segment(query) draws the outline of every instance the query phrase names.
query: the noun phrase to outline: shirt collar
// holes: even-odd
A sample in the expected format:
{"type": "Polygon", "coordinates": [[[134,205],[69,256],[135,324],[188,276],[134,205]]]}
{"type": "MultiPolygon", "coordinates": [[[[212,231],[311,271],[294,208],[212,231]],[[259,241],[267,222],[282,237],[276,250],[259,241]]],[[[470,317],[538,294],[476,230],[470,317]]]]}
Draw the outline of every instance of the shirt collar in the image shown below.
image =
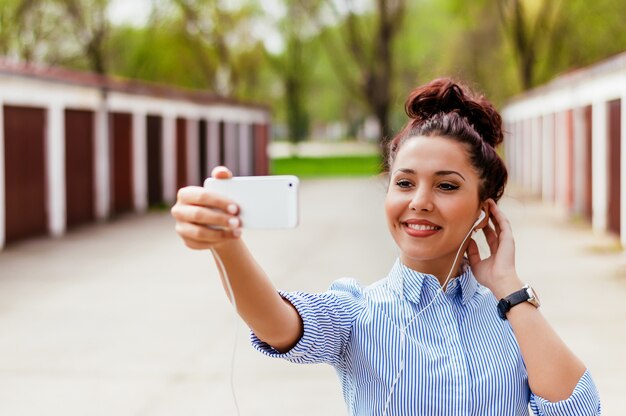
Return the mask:
{"type": "MultiPolygon", "coordinates": [[[[401,297],[418,304],[424,287],[431,291],[435,291],[439,289],[440,285],[437,279],[434,275],[419,272],[408,267],[398,258],[387,277],[389,288],[394,292],[401,297]]],[[[475,278],[468,263],[465,259],[462,265],[462,274],[449,280],[447,292],[451,294],[458,292],[460,286],[462,304],[466,305],[478,289],[479,284],[475,278]]]]}

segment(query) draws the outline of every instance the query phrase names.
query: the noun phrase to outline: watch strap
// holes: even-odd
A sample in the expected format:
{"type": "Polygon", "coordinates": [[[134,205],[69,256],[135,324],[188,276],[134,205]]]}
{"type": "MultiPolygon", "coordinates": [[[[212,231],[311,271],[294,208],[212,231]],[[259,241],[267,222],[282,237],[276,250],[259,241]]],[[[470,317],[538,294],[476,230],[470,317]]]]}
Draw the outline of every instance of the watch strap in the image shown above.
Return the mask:
{"type": "Polygon", "coordinates": [[[506,315],[510,310],[513,307],[530,299],[526,286],[499,301],[497,307],[498,313],[501,319],[505,320],[507,319],[506,315]]]}

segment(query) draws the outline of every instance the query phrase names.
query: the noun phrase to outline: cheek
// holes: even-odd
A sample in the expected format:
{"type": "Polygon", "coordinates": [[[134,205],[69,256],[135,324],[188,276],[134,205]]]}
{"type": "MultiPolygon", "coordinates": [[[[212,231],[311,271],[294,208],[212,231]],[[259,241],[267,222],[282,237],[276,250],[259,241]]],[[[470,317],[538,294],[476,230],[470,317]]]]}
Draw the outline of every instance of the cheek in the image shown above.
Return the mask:
{"type": "Polygon", "coordinates": [[[385,215],[389,225],[396,223],[405,211],[409,203],[404,195],[395,193],[387,194],[384,203],[385,215]]]}

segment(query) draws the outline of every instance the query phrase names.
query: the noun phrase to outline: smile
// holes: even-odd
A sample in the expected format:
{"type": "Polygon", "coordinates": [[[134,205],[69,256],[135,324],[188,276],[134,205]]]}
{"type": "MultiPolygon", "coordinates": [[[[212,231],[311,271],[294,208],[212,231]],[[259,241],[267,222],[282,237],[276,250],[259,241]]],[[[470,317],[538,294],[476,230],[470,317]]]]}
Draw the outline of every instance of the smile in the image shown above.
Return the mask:
{"type": "Polygon", "coordinates": [[[441,227],[437,226],[424,225],[420,224],[413,224],[405,223],[406,226],[414,230],[423,231],[432,231],[441,229],[441,227]]]}

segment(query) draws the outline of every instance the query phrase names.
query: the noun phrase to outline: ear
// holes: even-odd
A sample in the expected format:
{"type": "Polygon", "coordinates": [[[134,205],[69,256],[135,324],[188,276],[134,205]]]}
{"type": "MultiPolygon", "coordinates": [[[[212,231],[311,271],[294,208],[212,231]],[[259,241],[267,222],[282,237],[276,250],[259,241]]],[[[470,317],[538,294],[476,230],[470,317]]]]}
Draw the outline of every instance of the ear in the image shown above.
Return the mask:
{"type": "Polygon", "coordinates": [[[487,201],[483,201],[480,205],[481,212],[484,212],[484,218],[476,225],[475,230],[481,229],[485,227],[489,222],[490,214],[490,210],[488,200],[487,201]]]}

